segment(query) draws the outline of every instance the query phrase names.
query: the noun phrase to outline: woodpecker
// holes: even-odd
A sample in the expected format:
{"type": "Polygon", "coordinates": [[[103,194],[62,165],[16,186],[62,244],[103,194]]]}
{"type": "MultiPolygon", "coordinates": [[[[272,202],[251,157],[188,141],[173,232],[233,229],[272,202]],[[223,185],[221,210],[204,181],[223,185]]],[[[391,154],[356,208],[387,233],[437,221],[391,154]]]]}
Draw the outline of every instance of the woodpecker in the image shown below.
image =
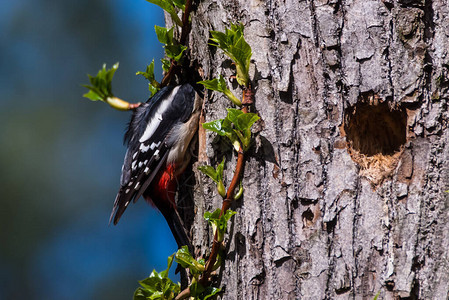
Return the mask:
{"type": "Polygon", "coordinates": [[[142,196],[146,201],[159,209],[165,218],[172,232],[179,247],[190,244],[182,221],[178,213],[175,201],[175,195],[177,187],[177,180],[189,163],[190,157],[189,145],[198,127],[201,103],[201,98],[197,96],[192,86],[188,84],[164,87],[146,102],[138,107],[133,113],[125,137],[125,142],[127,149],[123,164],[119,190],[115,200],[109,223],[113,222],[115,226],[131,201],[135,202],[142,196]]]}

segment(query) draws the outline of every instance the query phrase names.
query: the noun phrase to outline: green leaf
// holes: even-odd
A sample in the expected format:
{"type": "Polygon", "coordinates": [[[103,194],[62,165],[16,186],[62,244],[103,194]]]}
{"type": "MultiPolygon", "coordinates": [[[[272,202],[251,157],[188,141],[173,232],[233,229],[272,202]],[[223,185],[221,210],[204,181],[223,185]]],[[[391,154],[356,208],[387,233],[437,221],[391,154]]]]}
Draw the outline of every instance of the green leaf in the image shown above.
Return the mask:
{"type": "Polygon", "coordinates": [[[228,117],[227,117],[222,121],[221,126],[222,130],[224,131],[226,136],[228,136],[231,140],[232,141],[231,135],[233,134],[232,122],[230,121],[228,117]]]}
{"type": "Polygon", "coordinates": [[[223,179],[223,174],[225,158],[223,156],[222,162],[219,164],[218,165],[216,169],[211,166],[207,165],[202,166],[198,167],[199,170],[206,175],[210,177],[213,181],[217,183],[221,180],[223,179]]]}
{"type": "Polygon", "coordinates": [[[193,258],[189,251],[187,246],[182,246],[176,253],[175,258],[176,262],[182,266],[184,268],[189,268],[190,272],[193,274],[199,274],[203,272],[204,270],[204,265],[201,264],[193,258]]]}
{"type": "MultiPolygon", "coordinates": [[[[242,142],[244,150],[246,150],[246,148],[245,146],[249,143],[248,139],[248,135],[243,135],[245,134],[241,132],[243,131],[238,130],[234,130],[234,132],[238,137],[241,142],[242,142]]],[[[251,134],[249,131],[249,140],[250,138],[250,134],[251,134]]]]}
{"type": "Polygon", "coordinates": [[[224,48],[228,48],[228,45],[229,43],[227,35],[225,33],[217,31],[210,31],[210,34],[213,36],[210,39],[211,42],[210,45],[218,47],[222,49],[224,48]]]}
{"type": "Polygon", "coordinates": [[[245,113],[247,114],[242,114],[237,117],[236,123],[234,123],[238,129],[243,131],[251,128],[251,127],[254,123],[260,119],[260,118],[257,114],[251,113],[245,113]]]}
{"type": "Polygon", "coordinates": [[[165,45],[172,45],[173,43],[173,27],[169,29],[155,25],[155,31],[159,42],[165,45]]]}
{"type": "Polygon", "coordinates": [[[178,26],[182,26],[183,25],[182,22],[178,16],[175,9],[174,4],[177,5],[173,2],[168,0],[146,0],[146,1],[159,6],[160,7],[170,15],[172,19],[178,26]]]}
{"type": "Polygon", "coordinates": [[[217,182],[217,190],[220,196],[222,196],[224,199],[226,196],[226,189],[224,185],[222,180],[219,180],[218,184],[217,182]]]}
{"type": "Polygon", "coordinates": [[[146,78],[149,82],[153,84],[153,83],[157,83],[156,79],[155,81],[154,68],[154,58],[151,63],[148,65],[147,66],[145,71],[140,71],[136,72],[136,75],[141,75],[146,78]]]}
{"type": "Polygon", "coordinates": [[[233,130],[234,133],[238,138],[241,142],[243,146],[243,150],[247,150],[250,144],[251,138],[251,133],[250,128],[256,121],[260,119],[256,114],[250,113],[243,113],[241,110],[229,108],[228,113],[226,119],[233,123],[235,127],[233,130]]]}
{"type": "Polygon", "coordinates": [[[168,277],[168,273],[171,266],[173,262],[174,254],[168,258],[167,266],[168,265],[167,269],[159,273],[155,270],[151,273],[149,277],[143,280],[139,281],[140,287],[135,291],[133,300],[162,299],[173,299],[175,295],[180,292],[180,287],[179,283],[175,283],[168,277]]]}
{"type": "Polygon", "coordinates": [[[226,228],[226,224],[232,216],[236,214],[238,212],[233,211],[229,209],[228,209],[224,215],[222,217],[225,222],[223,225],[224,227],[225,230],[226,228]]]}
{"type": "Polygon", "coordinates": [[[217,231],[220,215],[221,210],[217,208],[214,212],[205,212],[204,215],[204,219],[209,222],[212,227],[213,235],[214,233],[214,236],[217,231]]]}
{"type": "Polygon", "coordinates": [[[243,36],[239,38],[237,42],[229,51],[234,56],[234,60],[236,64],[237,76],[236,75],[237,82],[241,85],[246,86],[249,82],[249,70],[250,60],[252,55],[251,48],[247,42],[245,41],[243,36]]]}
{"type": "Polygon", "coordinates": [[[221,211],[218,207],[216,210],[212,212],[208,212],[208,211],[204,213],[204,219],[209,222],[214,222],[218,220],[220,216],[221,211]]]}
{"type": "Polygon", "coordinates": [[[243,195],[243,186],[242,181],[240,181],[239,188],[238,192],[235,194],[234,199],[237,200],[243,195]]]}
{"type": "Polygon", "coordinates": [[[170,62],[169,60],[165,59],[161,59],[162,64],[162,68],[164,72],[168,72],[170,68],[171,63],[170,62]]]}
{"type": "Polygon", "coordinates": [[[189,286],[190,292],[191,297],[193,297],[196,299],[203,299],[200,297],[201,293],[205,291],[205,288],[199,283],[195,281],[189,286]]]}
{"type": "Polygon", "coordinates": [[[168,257],[167,262],[167,269],[161,272],[160,271],[160,276],[165,277],[163,278],[168,278],[168,274],[169,270],[172,265],[175,254],[172,254],[172,255],[168,257]]]}
{"type": "Polygon", "coordinates": [[[155,28],[156,33],[159,41],[163,44],[164,44],[165,54],[166,52],[167,57],[171,58],[176,61],[180,61],[184,52],[187,48],[186,46],[178,44],[178,43],[173,37],[173,33],[174,27],[173,27],[169,29],[162,27],[156,25],[155,28]]]}
{"type": "Polygon", "coordinates": [[[195,281],[189,286],[190,292],[190,296],[196,299],[200,300],[213,299],[215,295],[221,291],[222,290],[217,288],[211,287],[210,286],[205,288],[199,283],[195,281]]]}
{"type": "Polygon", "coordinates": [[[198,169],[204,174],[210,177],[214,182],[218,183],[217,173],[215,169],[211,166],[207,165],[203,166],[199,166],[198,169]]]}
{"type": "Polygon", "coordinates": [[[249,67],[252,54],[251,48],[244,38],[243,33],[244,26],[241,24],[231,24],[230,28],[226,28],[224,33],[217,31],[210,31],[212,36],[210,39],[210,44],[218,47],[224,51],[226,55],[227,55],[233,60],[236,65],[237,75],[236,77],[237,81],[240,85],[247,86],[249,82],[249,67]]]}
{"type": "Polygon", "coordinates": [[[223,180],[223,174],[225,159],[223,156],[222,162],[217,166],[216,171],[218,179],[219,180],[223,180]]]}
{"type": "Polygon", "coordinates": [[[134,294],[133,299],[134,300],[145,300],[149,299],[152,295],[153,294],[149,291],[140,287],[138,288],[137,288],[134,294]]]}
{"type": "Polygon", "coordinates": [[[232,123],[227,117],[224,119],[220,119],[206,123],[202,124],[203,128],[215,132],[221,136],[225,136],[228,137],[231,142],[231,143],[236,151],[239,151],[240,146],[239,139],[234,130],[232,127],[232,123]]]}
{"type": "Polygon", "coordinates": [[[183,11],[185,10],[185,5],[186,1],[184,0],[172,0],[172,3],[178,8],[183,11]]]}
{"type": "Polygon", "coordinates": [[[88,74],[88,77],[91,85],[82,85],[90,91],[82,96],[94,101],[106,101],[106,98],[113,96],[111,85],[112,79],[116,70],[118,69],[119,63],[115,63],[110,69],[106,69],[106,64],[103,64],[102,69],[99,70],[96,76],[92,76],[88,74]]]}
{"type": "MultiPolygon", "coordinates": [[[[87,98],[93,101],[102,101],[103,98],[99,95],[99,93],[92,90],[89,90],[87,93],[83,94],[83,97],[87,98]]],[[[90,87],[86,85],[85,85],[82,86],[88,88],[90,87]]]]}
{"type": "MultiPolygon", "coordinates": [[[[241,110],[237,109],[229,108],[227,109],[228,113],[226,118],[230,121],[235,125],[237,126],[237,120],[240,115],[244,114],[241,110]]],[[[238,128],[236,129],[240,130],[242,129],[238,128]]]]}
{"type": "Polygon", "coordinates": [[[202,300],[212,299],[215,295],[221,291],[221,289],[213,287],[207,287],[203,293],[202,294],[203,297],[202,300]]]}
{"type": "Polygon", "coordinates": [[[151,97],[155,95],[159,90],[159,89],[155,87],[150,83],[147,85],[149,86],[149,90],[151,95],[151,97]]]}
{"type": "Polygon", "coordinates": [[[203,173],[211,178],[217,185],[217,190],[219,194],[223,197],[227,196],[226,195],[226,191],[225,187],[223,183],[223,172],[225,159],[224,156],[222,161],[215,170],[212,166],[206,165],[198,167],[199,170],[203,173]]]}
{"type": "Polygon", "coordinates": [[[139,281],[139,284],[144,288],[149,291],[154,292],[158,291],[161,288],[162,278],[160,278],[158,273],[154,270],[153,271],[149,277],[143,280],[139,281]]]}
{"type": "Polygon", "coordinates": [[[141,75],[147,79],[150,83],[149,84],[149,90],[152,97],[160,88],[160,83],[155,80],[154,69],[154,58],[151,63],[147,66],[145,71],[139,71],[135,74],[137,75],[141,75]]]}
{"type": "Polygon", "coordinates": [[[228,89],[227,86],[226,82],[222,75],[221,75],[217,78],[215,78],[211,80],[208,80],[197,82],[204,85],[207,89],[223,92],[228,89]]]}
{"type": "Polygon", "coordinates": [[[224,120],[223,119],[219,119],[210,122],[204,123],[201,125],[206,129],[215,132],[220,135],[223,136],[224,136],[229,132],[230,132],[229,128],[225,127],[223,123],[224,120]]]}
{"type": "Polygon", "coordinates": [[[164,47],[166,52],[167,56],[175,60],[176,61],[180,61],[184,52],[187,48],[186,46],[182,45],[167,45],[164,47]]]}
{"type": "Polygon", "coordinates": [[[218,233],[217,238],[219,242],[223,241],[224,235],[226,231],[227,227],[227,223],[229,220],[236,212],[229,209],[220,217],[221,209],[217,209],[213,212],[205,212],[204,216],[205,220],[209,222],[211,225],[213,229],[214,235],[216,231],[218,233]]]}
{"type": "Polygon", "coordinates": [[[225,79],[220,75],[219,77],[211,80],[207,80],[198,82],[199,84],[203,84],[207,89],[212,90],[213,90],[224,93],[235,105],[240,106],[242,105],[241,101],[228,89],[225,79]]]}

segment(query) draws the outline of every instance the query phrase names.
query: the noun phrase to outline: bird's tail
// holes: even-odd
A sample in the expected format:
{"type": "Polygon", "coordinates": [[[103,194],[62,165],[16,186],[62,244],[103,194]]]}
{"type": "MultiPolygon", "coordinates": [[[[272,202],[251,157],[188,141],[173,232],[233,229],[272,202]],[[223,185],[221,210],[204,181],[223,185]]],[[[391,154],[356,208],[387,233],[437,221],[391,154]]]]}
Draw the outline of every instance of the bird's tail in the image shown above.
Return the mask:
{"type": "Polygon", "coordinates": [[[173,164],[167,164],[166,168],[159,171],[149,189],[143,193],[143,196],[147,202],[151,203],[160,210],[167,222],[178,245],[178,248],[187,245],[191,254],[193,249],[187,234],[184,223],[177,210],[175,201],[175,197],[177,185],[177,181],[175,171],[179,169],[173,164]]]}
{"type": "Polygon", "coordinates": [[[147,202],[151,203],[157,207],[164,217],[176,241],[179,249],[180,247],[187,245],[191,254],[193,254],[193,248],[189,238],[183,221],[178,212],[176,208],[171,202],[165,201],[155,198],[151,198],[147,195],[144,194],[144,197],[147,202]]]}
{"type": "Polygon", "coordinates": [[[177,210],[172,208],[167,212],[162,212],[177,243],[179,249],[183,246],[187,246],[191,254],[193,255],[193,248],[187,233],[186,229],[182,220],[177,210]]]}

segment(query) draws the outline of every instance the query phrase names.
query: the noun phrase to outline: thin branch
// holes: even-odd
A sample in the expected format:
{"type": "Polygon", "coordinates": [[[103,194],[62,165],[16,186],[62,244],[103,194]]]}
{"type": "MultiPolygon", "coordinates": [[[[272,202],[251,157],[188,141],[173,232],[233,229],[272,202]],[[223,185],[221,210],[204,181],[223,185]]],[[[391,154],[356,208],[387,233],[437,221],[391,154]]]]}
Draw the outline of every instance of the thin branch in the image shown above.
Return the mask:
{"type": "Polygon", "coordinates": [[[243,167],[244,163],[244,153],[242,148],[240,147],[238,154],[236,167],[233,178],[231,182],[226,195],[226,199],[223,201],[222,210],[220,216],[225,213],[230,206],[232,201],[234,200],[234,192],[239,183],[239,181],[244,169],[243,167]]]}
{"type": "MultiPolygon", "coordinates": [[[[238,185],[244,169],[244,151],[240,146],[238,153],[237,162],[233,177],[229,187],[227,191],[226,198],[223,200],[222,207],[220,214],[220,218],[229,209],[231,205],[234,200],[234,194],[235,190],[238,185]]],[[[210,256],[208,260],[205,265],[205,270],[199,282],[203,287],[207,286],[208,281],[217,257],[221,242],[218,241],[218,234],[216,231],[214,238],[210,256]]],[[[243,114],[248,112],[248,105],[253,104],[253,95],[251,91],[251,86],[249,85],[247,89],[244,90],[242,104],[244,105],[242,109],[243,114]]]]}
{"type": "Polygon", "coordinates": [[[175,300],[180,300],[185,299],[189,297],[190,297],[190,288],[188,287],[185,289],[177,295],[174,299],[175,300]]]}
{"type": "Polygon", "coordinates": [[[181,34],[180,43],[183,45],[185,45],[186,40],[190,32],[190,30],[191,28],[189,19],[192,7],[192,0],[187,0],[185,4],[185,8],[182,19],[183,23],[182,31],[181,34]]]}
{"type": "MultiPolygon", "coordinates": [[[[189,19],[192,7],[192,0],[187,0],[185,6],[185,7],[182,18],[183,25],[182,27],[180,40],[180,44],[186,46],[185,44],[191,28],[189,19]]],[[[175,62],[171,59],[171,64],[169,69],[163,78],[161,82],[161,87],[165,87],[166,86],[170,83],[172,78],[176,71],[176,66],[175,62]]]]}
{"type": "Polygon", "coordinates": [[[123,111],[126,111],[135,109],[141,105],[141,103],[131,103],[121,99],[117,97],[111,96],[113,97],[108,97],[103,101],[105,102],[111,106],[112,108],[123,111]]]}
{"type": "Polygon", "coordinates": [[[174,61],[172,59],[171,64],[169,69],[163,78],[161,82],[161,88],[167,86],[170,82],[172,78],[174,73],[175,67],[174,61]]]}
{"type": "MultiPolygon", "coordinates": [[[[238,185],[244,169],[244,151],[240,146],[238,153],[237,162],[233,177],[227,191],[225,199],[223,200],[222,207],[220,214],[220,218],[229,209],[231,205],[234,200],[234,196],[235,190],[238,185]]],[[[205,265],[205,269],[198,283],[204,287],[208,287],[210,275],[212,273],[214,265],[215,265],[220,247],[222,243],[218,241],[218,230],[214,236],[213,242],[211,250],[210,255],[205,265]]],[[[253,103],[253,99],[254,95],[252,90],[250,82],[243,92],[242,107],[242,113],[248,113],[248,107],[253,103]]],[[[175,300],[179,300],[184,299],[190,296],[190,288],[188,287],[176,296],[175,300]]]]}
{"type": "Polygon", "coordinates": [[[132,110],[137,108],[143,103],[137,102],[139,103],[130,103],[129,106],[129,110],[132,110]]]}
{"type": "MultiPolygon", "coordinates": [[[[234,193],[235,189],[238,185],[241,176],[243,172],[244,160],[244,153],[242,148],[240,148],[238,154],[237,163],[233,178],[229,187],[226,195],[226,199],[223,200],[222,207],[220,214],[220,217],[229,209],[234,199],[234,193]]],[[[216,261],[218,253],[220,248],[221,242],[218,241],[218,233],[216,232],[215,234],[211,251],[209,258],[205,265],[205,270],[199,282],[203,287],[207,286],[208,281],[214,265],[216,261]]]]}

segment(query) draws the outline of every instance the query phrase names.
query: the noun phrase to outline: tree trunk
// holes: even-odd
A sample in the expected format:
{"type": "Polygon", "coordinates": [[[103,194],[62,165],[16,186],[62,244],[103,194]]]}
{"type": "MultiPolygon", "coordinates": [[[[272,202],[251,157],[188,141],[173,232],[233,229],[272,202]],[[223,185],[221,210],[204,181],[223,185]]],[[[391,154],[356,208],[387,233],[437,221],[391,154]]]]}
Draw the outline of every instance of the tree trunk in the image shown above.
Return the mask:
{"type": "MultiPolygon", "coordinates": [[[[380,291],[380,299],[447,299],[449,288],[449,196],[449,167],[445,161],[449,158],[448,97],[449,6],[443,0],[325,1],[278,1],[207,0],[195,3],[189,43],[192,59],[205,79],[233,75],[231,63],[222,52],[208,45],[209,30],[223,30],[231,21],[245,24],[245,38],[253,49],[252,76],[256,102],[251,109],[262,117],[254,129],[255,142],[246,159],[244,178],[244,196],[231,207],[238,212],[228,230],[226,241],[227,260],[219,273],[217,285],[224,289],[223,299],[372,299],[380,291]]],[[[207,255],[212,241],[211,231],[202,217],[205,211],[221,207],[221,200],[210,180],[195,171],[195,215],[191,231],[198,256],[207,255]]],[[[194,169],[206,162],[213,165],[226,156],[226,180],[229,185],[235,165],[235,157],[230,146],[212,133],[200,133],[200,154],[194,169]]],[[[205,121],[224,117],[229,101],[217,93],[205,93],[205,121]]],[[[236,94],[242,93],[234,86],[236,94]]]]}

